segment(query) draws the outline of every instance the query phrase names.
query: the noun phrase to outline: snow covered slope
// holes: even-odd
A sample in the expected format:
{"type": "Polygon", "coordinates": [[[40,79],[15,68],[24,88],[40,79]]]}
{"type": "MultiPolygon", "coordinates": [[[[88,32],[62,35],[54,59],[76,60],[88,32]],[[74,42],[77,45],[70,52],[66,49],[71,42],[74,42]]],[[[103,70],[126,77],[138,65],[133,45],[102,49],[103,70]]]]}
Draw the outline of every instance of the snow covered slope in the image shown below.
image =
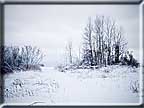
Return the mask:
{"type": "Polygon", "coordinates": [[[122,66],[114,65],[116,66],[111,66],[105,67],[98,69],[93,70],[89,69],[82,69],[68,70],[65,72],[61,72],[52,67],[43,67],[42,71],[35,71],[17,72],[10,74],[6,74],[4,77],[5,82],[4,85],[5,86],[4,91],[4,99],[6,104],[16,104],[41,105],[102,105],[107,104],[105,105],[118,104],[123,105],[132,104],[139,104],[140,102],[140,98],[139,75],[140,69],[138,68],[134,68],[126,66],[122,66]]]}

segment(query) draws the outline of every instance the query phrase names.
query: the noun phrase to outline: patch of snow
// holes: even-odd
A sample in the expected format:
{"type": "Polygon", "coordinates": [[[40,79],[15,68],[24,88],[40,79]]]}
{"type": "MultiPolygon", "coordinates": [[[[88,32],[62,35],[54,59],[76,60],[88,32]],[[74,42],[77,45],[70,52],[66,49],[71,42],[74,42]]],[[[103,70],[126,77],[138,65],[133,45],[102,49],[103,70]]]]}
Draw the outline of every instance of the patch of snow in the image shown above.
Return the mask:
{"type": "Polygon", "coordinates": [[[97,69],[82,69],[66,70],[66,72],[61,72],[52,67],[42,67],[42,71],[35,71],[17,72],[9,74],[4,75],[4,99],[5,103],[9,104],[12,103],[25,103],[29,105],[52,105],[50,104],[59,105],[72,105],[76,104],[81,105],[88,105],[95,104],[93,105],[102,104],[112,104],[116,103],[121,104],[125,104],[129,103],[138,104],[140,101],[140,96],[139,92],[137,93],[133,93],[131,89],[130,89],[133,82],[138,81],[139,83],[139,68],[134,68],[126,66],[112,65],[114,66],[109,66],[97,69]]]}

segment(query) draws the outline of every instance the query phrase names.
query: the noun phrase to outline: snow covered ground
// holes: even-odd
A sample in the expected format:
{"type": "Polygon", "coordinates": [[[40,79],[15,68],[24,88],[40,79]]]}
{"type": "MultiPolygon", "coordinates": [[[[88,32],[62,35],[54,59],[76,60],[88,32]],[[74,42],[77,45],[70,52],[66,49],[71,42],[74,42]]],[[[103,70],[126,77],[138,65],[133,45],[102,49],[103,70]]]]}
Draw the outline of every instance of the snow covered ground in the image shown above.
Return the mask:
{"type": "Polygon", "coordinates": [[[5,80],[4,87],[4,100],[6,104],[21,104],[19,103],[30,105],[102,105],[107,104],[105,105],[118,104],[123,105],[130,104],[139,104],[141,95],[140,96],[139,81],[140,68],[134,68],[126,66],[122,66],[114,65],[116,66],[111,66],[105,67],[98,69],[93,70],[89,69],[82,69],[68,70],[64,72],[61,72],[56,69],[52,67],[44,67],[43,66],[42,71],[35,71],[17,72],[10,74],[6,74],[4,77],[4,82],[5,80]]]}

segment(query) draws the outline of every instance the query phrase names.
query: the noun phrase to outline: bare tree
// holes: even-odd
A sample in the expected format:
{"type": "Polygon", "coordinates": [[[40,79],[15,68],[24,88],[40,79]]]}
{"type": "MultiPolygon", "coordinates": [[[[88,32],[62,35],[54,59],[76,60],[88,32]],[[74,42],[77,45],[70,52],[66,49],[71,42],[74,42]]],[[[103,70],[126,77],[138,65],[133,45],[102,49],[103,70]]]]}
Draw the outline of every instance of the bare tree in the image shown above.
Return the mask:
{"type": "Polygon", "coordinates": [[[95,47],[95,52],[94,50],[95,56],[98,58],[96,59],[95,59],[98,64],[102,64],[103,62],[104,54],[103,50],[104,52],[104,16],[96,16],[95,20],[94,21],[94,30],[93,28],[94,33],[94,37],[95,43],[94,41],[95,44],[93,45],[97,45],[95,47]]]}
{"type": "Polygon", "coordinates": [[[87,59],[92,67],[93,63],[93,49],[92,42],[93,44],[92,39],[92,33],[93,27],[91,22],[91,18],[89,18],[88,21],[88,23],[84,30],[85,30],[83,37],[84,41],[84,46],[83,50],[85,55],[84,58],[85,59],[87,59]]]}
{"type": "Polygon", "coordinates": [[[112,47],[113,41],[112,40],[115,34],[114,35],[115,26],[115,22],[109,18],[108,17],[105,21],[105,37],[106,41],[107,53],[108,53],[107,58],[107,64],[110,65],[111,63],[111,57],[112,47]]]}
{"type": "Polygon", "coordinates": [[[69,41],[67,47],[66,48],[68,52],[69,63],[72,64],[73,63],[72,56],[72,41],[69,41]]]}
{"type": "Polygon", "coordinates": [[[121,55],[125,52],[125,48],[127,43],[126,43],[123,33],[123,31],[122,27],[115,27],[114,29],[114,33],[113,42],[114,42],[113,46],[115,51],[114,50],[115,54],[115,63],[119,63],[119,59],[120,55],[121,55]]]}

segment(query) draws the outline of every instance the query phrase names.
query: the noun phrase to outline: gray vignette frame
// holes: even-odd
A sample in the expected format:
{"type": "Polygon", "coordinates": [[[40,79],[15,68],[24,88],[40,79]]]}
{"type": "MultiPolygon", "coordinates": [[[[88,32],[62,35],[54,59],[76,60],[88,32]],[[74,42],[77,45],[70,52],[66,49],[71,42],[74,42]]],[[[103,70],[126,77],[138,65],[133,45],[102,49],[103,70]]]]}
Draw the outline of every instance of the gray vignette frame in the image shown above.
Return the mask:
{"type": "MultiPolygon", "coordinates": [[[[142,29],[142,34],[143,38],[142,42],[144,42],[144,10],[144,0],[0,0],[0,45],[1,45],[0,47],[4,45],[4,35],[5,37],[4,30],[4,25],[5,19],[4,17],[5,5],[97,5],[101,4],[114,5],[139,5],[139,8],[142,4],[142,11],[141,9],[142,15],[142,22],[140,29],[142,29]]],[[[14,105],[3,105],[4,101],[3,96],[4,93],[3,88],[4,82],[3,77],[0,70],[0,107],[7,108],[23,108],[27,107],[27,108],[31,107],[35,107],[39,108],[44,107],[62,107],[60,108],[67,107],[93,107],[91,106],[59,106],[36,106],[14,105]]],[[[100,107],[105,108],[117,107],[115,108],[122,108],[126,107],[129,108],[133,108],[144,107],[144,87],[143,89],[143,104],[142,104],[139,106],[123,106],[125,105],[117,106],[92,106],[98,108],[100,107]]],[[[1,63],[2,59],[2,55],[0,58],[0,63],[1,63]]],[[[143,88],[144,86],[144,78],[143,80],[143,88]]],[[[143,58],[144,56],[144,50],[143,52],[143,58]]],[[[144,70],[143,72],[143,78],[144,76],[144,70]]],[[[144,47],[144,43],[142,43],[143,45],[144,47]]],[[[0,68],[1,68],[1,64],[0,64],[0,68]]]]}

